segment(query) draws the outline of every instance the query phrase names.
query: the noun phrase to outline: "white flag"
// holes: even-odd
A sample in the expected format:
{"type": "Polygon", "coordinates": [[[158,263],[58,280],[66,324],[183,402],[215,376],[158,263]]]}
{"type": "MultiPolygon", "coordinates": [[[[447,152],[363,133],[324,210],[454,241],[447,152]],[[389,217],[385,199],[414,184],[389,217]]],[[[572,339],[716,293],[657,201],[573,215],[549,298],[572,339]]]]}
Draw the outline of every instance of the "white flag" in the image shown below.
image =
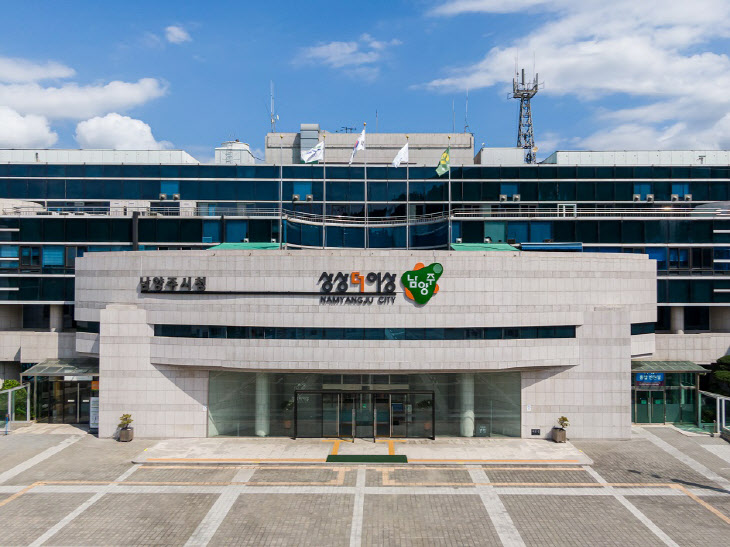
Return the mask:
{"type": "Polygon", "coordinates": [[[314,147],[306,151],[301,151],[301,158],[304,163],[310,163],[322,160],[324,156],[324,141],[321,141],[314,147]]]}
{"type": "Polygon", "coordinates": [[[363,129],[360,136],[356,142],[351,154],[351,159],[350,157],[349,164],[351,165],[355,157],[356,151],[365,149],[365,129],[363,129]]]}
{"type": "Polygon", "coordinates": [[[407,164],[409,161],[409,153],[408,142],[400,150],[394,159],[392,165],[397,168],[404,160],[407,164]]]}

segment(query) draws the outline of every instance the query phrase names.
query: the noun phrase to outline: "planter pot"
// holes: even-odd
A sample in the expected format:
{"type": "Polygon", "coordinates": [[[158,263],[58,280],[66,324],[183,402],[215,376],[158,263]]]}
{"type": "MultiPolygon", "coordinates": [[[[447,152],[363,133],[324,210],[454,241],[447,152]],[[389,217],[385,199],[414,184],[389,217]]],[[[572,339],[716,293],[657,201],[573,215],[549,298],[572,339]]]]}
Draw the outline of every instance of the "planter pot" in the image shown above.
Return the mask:
{"type": "Polygon", "coordinates": [[[119,433],[119,441],[122,442],[128,442],[132,441],[134,436],[134,432],[133,428],[130,428],[126,429],[121,429],[119,433]]]}
{"type": "Polygon", "coordinates": [[[567,440],[567,433],[564,428],[560,428],[554,427],[552,430],[552,437],[555,443],[565,443],[567,440]]]}

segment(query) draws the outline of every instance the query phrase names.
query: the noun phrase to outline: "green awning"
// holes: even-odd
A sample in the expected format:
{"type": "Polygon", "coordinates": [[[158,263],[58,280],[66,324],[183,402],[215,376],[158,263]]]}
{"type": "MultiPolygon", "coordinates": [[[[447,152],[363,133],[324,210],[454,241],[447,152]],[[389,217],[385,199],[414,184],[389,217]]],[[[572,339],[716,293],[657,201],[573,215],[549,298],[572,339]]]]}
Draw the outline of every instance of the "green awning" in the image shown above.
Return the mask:
{"type": "Polygon", "coordinates": [[[209,248],[208,250],[263,250],[278,249],[280,248],[279,243],[263,242],[241,242],[239,243],[222,243],[209,248]]]}
{"type": "Polygon", "coordinates": [[[71,359],[48,359],[33,366],[20,374],[25,377],[44,376],[54,377],[63,376],[99,376],[99,362],[97,358],[73,358],[71,359]]]}
{"type": "Polygon", "coordinates": [[[500,243],[455,243],[451,245],[451,249],[458,251],[518,251],[520,250],[508,244],[500,243]]]}
{"type": "Polygon", "coordinates": [[[676,373],[685,372],[695,372],[702,373],[709,372],[705,368],[690,361],[654,361],[632,360],[632,372],[672,372],[676,373]]]}

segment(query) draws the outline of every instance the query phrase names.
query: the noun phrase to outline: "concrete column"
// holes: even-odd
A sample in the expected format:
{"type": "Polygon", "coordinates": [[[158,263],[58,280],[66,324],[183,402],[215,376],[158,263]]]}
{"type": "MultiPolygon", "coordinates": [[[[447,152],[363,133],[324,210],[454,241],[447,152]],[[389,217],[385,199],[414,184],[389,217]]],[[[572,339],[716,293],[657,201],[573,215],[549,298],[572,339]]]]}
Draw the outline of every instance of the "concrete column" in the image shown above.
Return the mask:
{"type": "Polygon", "coordinates": [[[265,437],[269,435],[270,429],[270,392],[269,387],[270,379],[268,373],[256,373],[256,393],[255,432],[256,436],[265,437]]]}
{"type": "Polygon", "coordinates": [[[684,334],[684,307],[680,306],[671,307],[671,324],[670,328],[672,334],[684,334]]]}
{"type": "Polygon", "coordinates": [[[50,305],[50,330],[53,332],[59,332],[63,330],[63,305],[50,305]]]}
{"type": "Polygon", "coordinates": [[[466,437],[473,437],[475,429],[474,394],[474,373],[466,373],[460,375],[461,403],[461,436],[466,437]]]}

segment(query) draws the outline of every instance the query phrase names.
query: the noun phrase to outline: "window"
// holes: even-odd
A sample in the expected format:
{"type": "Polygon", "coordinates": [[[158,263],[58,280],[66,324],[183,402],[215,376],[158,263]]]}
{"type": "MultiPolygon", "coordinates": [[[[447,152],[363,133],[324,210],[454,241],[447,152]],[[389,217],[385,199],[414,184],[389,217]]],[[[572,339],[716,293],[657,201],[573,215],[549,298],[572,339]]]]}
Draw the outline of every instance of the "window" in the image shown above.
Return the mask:
{"type": "Polygon", "coordinates": [[[26,246],[20,248],[20,259],[21,273],[26,273],[40,270],[41,264],[41,246],[34,246],[24,247],[26,246]]]}

